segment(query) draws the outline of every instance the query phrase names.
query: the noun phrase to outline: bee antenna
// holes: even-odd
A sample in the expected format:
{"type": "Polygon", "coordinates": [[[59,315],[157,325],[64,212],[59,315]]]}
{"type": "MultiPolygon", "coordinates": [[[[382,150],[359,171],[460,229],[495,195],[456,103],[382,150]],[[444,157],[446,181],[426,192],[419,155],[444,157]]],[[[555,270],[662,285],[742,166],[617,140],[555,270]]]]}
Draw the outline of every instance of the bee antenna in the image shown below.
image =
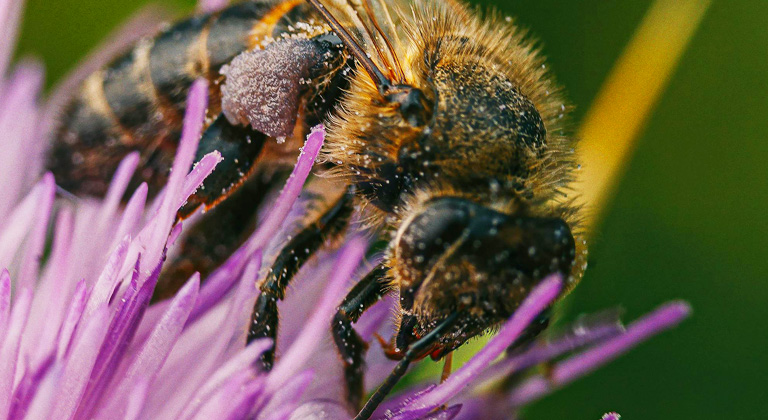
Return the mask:
{"type": "Polygon", "coordinates": [[[352,36],[330,12],[325,7],[319,0],[308,0],[311,5],[318,11],[349,50],[367,72],[380,92],[385,92],[391,87],[391,82],[376,65],[367,54],[354,39],[352,36]]]}
{"type": "MultiPolygon", "coordinates": [[[[405,76],[403,70],[395,49],[394,48],[387,35],[377,21],[371,5],[370,0],[364,0],[363,3],[364,7],[370,18],[376,30],[383,40],[394,62],[394,66],[390,66],[393,72],[397,72],[396,76],[402,84],[405,82],[405,76]]],[[[391,22],[391,18],[389,15],[386,4],[381,3],[386,16],[391,22]]],[[[393,29],[395,25],[391,25],[393,29]]]]}

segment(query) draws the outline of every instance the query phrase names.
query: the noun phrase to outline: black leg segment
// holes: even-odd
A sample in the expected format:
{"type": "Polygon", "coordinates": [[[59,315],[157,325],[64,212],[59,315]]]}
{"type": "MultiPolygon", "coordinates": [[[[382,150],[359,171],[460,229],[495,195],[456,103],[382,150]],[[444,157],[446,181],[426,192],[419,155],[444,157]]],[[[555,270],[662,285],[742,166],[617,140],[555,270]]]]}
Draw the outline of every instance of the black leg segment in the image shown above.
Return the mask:
{"type": "Polygon", "coordinates": [[[386,277],[387,268],[379,265],[363,278],[349,293],[339,308],[331,324],[334,340],[339,350],[343,362],[347,393],[346,397],[351,406],[356,409],[360,407],[364,391],[364,358],[368,345],[364,342],[353,328],[352,324],[358,321],[363,312],[369,308],[387,293],[389,281],[386,277]]]}
{"type": "MultiPolygon", "coordinates": [[[[309,224],[282,249],[265,280],[260,287],[261,292],[255,304],[248,335],[248,342],[265,337],[275,339],[277,335],[278,321],[277,301],[284,298],[285,290],[290,282],[301,267],[323,244],[326,240],[338,236],[345,230],[353,210],[353,196],[351,192],[347,192],[318,218],[309,224]]],[[[271,369],[274,361],[274,345],[271,350],[264,353],[262,357],[262,364],[265,369],[271,369]]]]}
{"type": "Polygon", "coordinates": [[[246,181],[265,143],[267,136],[248,127],[232,125],[223,115],[219,115],[205,131],[201,138],[196,155],[197,162],[208,153],[215,151],[221,153],[222,159],[212,174],[205,179],[201,187],[179,211],[179,217],[184,218],[191,214],[201,205],[211,207],[227,197],[246,181]]]}

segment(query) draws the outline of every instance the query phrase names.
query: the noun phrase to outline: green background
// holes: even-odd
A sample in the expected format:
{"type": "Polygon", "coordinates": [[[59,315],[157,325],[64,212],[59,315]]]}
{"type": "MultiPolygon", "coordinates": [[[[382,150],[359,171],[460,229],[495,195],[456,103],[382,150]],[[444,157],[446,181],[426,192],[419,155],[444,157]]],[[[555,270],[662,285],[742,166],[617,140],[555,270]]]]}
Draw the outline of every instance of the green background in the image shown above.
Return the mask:
{"type": "MultiPolygon", "coordinates": [[[[529,419],[598,419],[605,411],[616,410],[627,419],[768,419],[768,304],[768,223],[765,213],[768,189],[768,0],[720,0],[713,3],[643,134],[636,153],[591,247],[589,273],[569,299],[571,315],[619,305],[626,309],[626,319],[633,319],[669,299],[684,298],[692,303],[695,314],[678,329],[661,335],[592,375],[531,406],[526,413],[529,419]]],[[[575,121],[579,121],[650,4],[650,0],[514,0],[485,1],[514,16],[542,40],[550,65],[578,108],[575,121]]],[[[29,0],[20,41],[20,53],[41,56],[49,72],[48,84],[55,81],[143,2],[124,0],[29,0]]],[[[168,1],[171,8],[191,10],[191,0],[168,1]]]]}

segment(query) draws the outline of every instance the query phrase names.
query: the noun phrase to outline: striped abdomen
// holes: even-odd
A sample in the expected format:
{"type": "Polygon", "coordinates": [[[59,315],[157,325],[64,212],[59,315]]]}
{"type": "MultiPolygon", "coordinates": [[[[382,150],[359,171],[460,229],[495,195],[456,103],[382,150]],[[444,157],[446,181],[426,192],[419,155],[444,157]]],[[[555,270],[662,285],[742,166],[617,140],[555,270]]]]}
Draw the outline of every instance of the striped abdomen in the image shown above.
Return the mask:
{"type": "Polygon", "coordinates": [[[91,75],[84,83],[78,95],[66,109],[49,156],[48,165],[60,186],[71,193],[98,196],[104,195],[117,165],[130,152],[139,151],[141,155],[140,169],[133,179],[132,186],[147,182],[153,195],[165,184],[178,141],[188,88],[197,77],[207,77],[211,82],[210,117],[218,114],[220,107],[219,90],[220,68],[242,52],[255,46],[267,37],[275,37],[288,30],[288,25],[309,16],[310,10],[301,0],[241,2],[217,13],[193,17],[172,26],[154,38],[141,41],[130,51],[115,60],[104,69],[91,75]]]}

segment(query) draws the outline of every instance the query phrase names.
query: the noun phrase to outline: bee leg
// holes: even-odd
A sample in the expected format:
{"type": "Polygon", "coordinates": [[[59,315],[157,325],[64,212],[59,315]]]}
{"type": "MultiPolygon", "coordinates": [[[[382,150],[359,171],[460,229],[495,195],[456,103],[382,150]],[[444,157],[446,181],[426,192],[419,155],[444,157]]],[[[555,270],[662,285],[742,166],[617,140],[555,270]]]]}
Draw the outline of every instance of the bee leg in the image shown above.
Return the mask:
{"type": "Polygon", "coordinates": [[[553,388],[557,387],[557,382],[555,376],[555,366],[556,366],[555,362],[550,360],[543,363],[542,364],[541,368],[543,372],[543,376],[547,381],[549,386],[553,388]]]}
{"type": "Polygon", "coordinates": [[[362,410],[358,413],[354,420],[365,420],[369,419],[378,406],[389,393],[406,372],[410,364],[414,361],[422,357],[431,350],[437,341],[451,328],[458,318],[460,314],[459,312],[453,312],[444,320],[439,323],[434,329],[414,343],[410,347],[404,354],[404,356],[385,380],[374,393],[366,403],[362,410]]]}
{"type": "MultiPolygon", "coordinates": [[[[285,290],[292,279],[301,267],[327,239],[340,235],[346,227],[353,210],[353,196],[351,192],[347,191],[321,215],[290,240],[288,244],[281,250],[265,280],[260,287],[261,292],[255,303],[247,339],[249,343],[255,339],[266,338],[276,339],[278,324],[278,316],[277,301],[284,298],[285,290]]],[[[271,369],[274,362],[274,344],[272,349],[264,353],[261,358],[262,365],[267,370],[271,369]]]]}
{"type": "Polygon", "coordinates": [[[194,272],[200,272],[201,278],[205,279],[240,247],[256,228],[258,211],[276,179],[286,175],[287,169],[269,177],[260,173],[254,175],[226,200],[204,214],[200,220],[185,233],[179,246],[180,250],[164,269],[161,274],[153,296],[154,302],[172,297],[185,283],[194,272]]]}
{"type": "Polygon", "coordinates": [[[535,318],[534,320],[523,332],[506,350],[507,355],[513,354],[516,351],[532,343],[549,325],[552,318],[553,309],[551,307],[546,309],[535,318]]]}
{"type": "Polygon", "coordinates": [[[209,152],[218,149],[222,159],[215,170],[205,180],[203,184],[178,212],[177,219],[182,221],[202,205],[209,209],[199,222],[194,225],[184,235],[180,254],[163,270],[153,297],[154,301],[162,300],[173,296],[195,271],[200,272],[203,279],[228,258],[234,250],[246,240],[255,227],[257,210],[269,189],[274,177],[250,176],[266,140],[266,136],[249,128],[232,125],[220,114],[202,134],[195,161],[199,160],[209,152]]]}
{"type": "Polygon", "coordinates": [[[453,352],[446,354],[444,359],[444,363],[441,375],[440,382],[441,383],[445,382],[450,376],[452,372],[453,356],[453,352]]]}
{"type": "Polygon", "coordinates": [[[201,138],[196,155],[195,161],[199,161],[207,154],[217,150],[221,155],[222,161],[218,163],[216,169],[204,180],[202,185],[180,210],[178,217],[182,219],[188,217],[201,205],[210,208],[223,201],[239,188],[251,173],[267,139],[266,135],[248,127],[231,124],[224,115],[220,114],[206,129],[201,138]]]}
{"type": "Polygon", "coordinates": [[[362,401],[364,390],[364,358],[368,345],[357,333],[352,326],[366,310],[387,293],[389,281],[386,277],[387,270],[385,266],[380,265],[375,268],[353,287],[340,306],[332,321],[331,327],[334,339],[344,364],[344,373],[347,391],[346,397],[351,406],[358,410],[362,401]]]}
{"type": "MultiPolygon", "coordinates": [[[[520,351],[525,349],[534,342],[538,335],[548,327],[552,318],[553,311],[552,307],[546,309],[541,313],[534,320],[523,332],[506,350],[506,356],[509,357],[516,354],[520,351]]],[[[498,386],[501,391],[508,392],[518,384],[524,378],[528,371],[524,370],[523,372],[517,372],[512,374],[501,380],[498,386]]]]}

